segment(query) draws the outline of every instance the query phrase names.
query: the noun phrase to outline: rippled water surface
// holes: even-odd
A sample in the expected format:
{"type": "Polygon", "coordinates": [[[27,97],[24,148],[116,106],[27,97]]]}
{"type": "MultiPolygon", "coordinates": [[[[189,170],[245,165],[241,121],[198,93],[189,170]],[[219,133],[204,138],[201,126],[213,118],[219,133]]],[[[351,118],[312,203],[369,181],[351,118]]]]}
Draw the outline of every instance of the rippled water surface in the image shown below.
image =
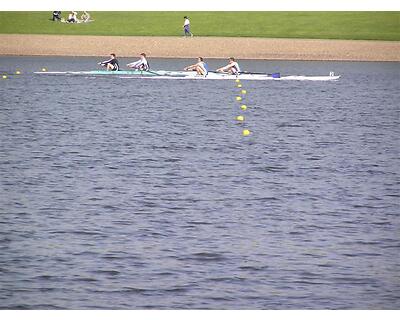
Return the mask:
{"type": "MultiPolygon", "coordinates": [[[[400,63],[371,63],[242,61],[243,69],[294,74],[327,75],[331,70],[343,76],[338,82],[279,81],[242,81],[247,111],[241,111],[235,97],[240,93],[234,81],[179,81],[123,79],[112,77],[39,76],[31,73],[45,67],[49,70],[88,70],[96,68],[97,58],[0,57],[0,70],[12,72],[19,68],[23,74],[0,80],[0,305],[1,309],[77,309],[100,308],[127,309],[234,309],[399,309],[400,305],[399,115],[400,63]],[[235,116],[245,115],[245,124],[237,123],[235,116]],[[242,137],[243,127],[251,130],[251,136],[242,137]]],[[[153,69],[180,69],[191,60],[152,60],[153,69]]],[[[209,63],[213,69],[225,62],[214,60],[209,63]]]]}

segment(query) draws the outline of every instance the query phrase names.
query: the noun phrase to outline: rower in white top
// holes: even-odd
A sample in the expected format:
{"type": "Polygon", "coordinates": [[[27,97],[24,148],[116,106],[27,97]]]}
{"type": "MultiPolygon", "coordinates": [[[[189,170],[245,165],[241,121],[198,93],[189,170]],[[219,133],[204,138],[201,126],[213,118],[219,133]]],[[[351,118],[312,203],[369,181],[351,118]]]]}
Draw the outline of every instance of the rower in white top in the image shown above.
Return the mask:
{"type": "Polygon", "coordinates": [[[207,76],[208,72],[208,65],[205,63],[203,58],[202,57],[198,57],[198,60],[196,64],[190,65],[184,68],[185,71],[196,71],[197,73],[197,75],[207,76]]]}
{"type": "Polygon", "coordinates": [[[140,55],[140,59],[134,62],[127,64],[127,66],[133,69],[139,70],[142,71],[149,71],[150,67],[148,62],[146,58],[146,54],[145,53],[141,53],[140,55]]]}
{"type": "Polygon", "coordinates": [[[225,66],[217,69],[216,72],[227,73],[237,75],[241,72],[239,65],[235,60],[235,58],[231,57],[230,56],[228,65],[225,66]]]}

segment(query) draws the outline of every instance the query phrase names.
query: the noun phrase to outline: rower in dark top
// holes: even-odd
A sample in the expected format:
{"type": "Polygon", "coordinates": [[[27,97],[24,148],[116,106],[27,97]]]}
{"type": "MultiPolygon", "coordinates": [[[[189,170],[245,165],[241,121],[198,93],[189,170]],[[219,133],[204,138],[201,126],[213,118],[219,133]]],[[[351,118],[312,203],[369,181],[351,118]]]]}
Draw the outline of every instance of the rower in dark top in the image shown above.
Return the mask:
{"type": "Polygon", "coordinates": [[[119,70],[119,66],[118,61],[116,58],[116,55],[113,53],[110,54],[110,59],[102,62],[97,63],[100,65],[105,66],[106,66],[107,70],[110,71],[117,71],[119,70]]]}

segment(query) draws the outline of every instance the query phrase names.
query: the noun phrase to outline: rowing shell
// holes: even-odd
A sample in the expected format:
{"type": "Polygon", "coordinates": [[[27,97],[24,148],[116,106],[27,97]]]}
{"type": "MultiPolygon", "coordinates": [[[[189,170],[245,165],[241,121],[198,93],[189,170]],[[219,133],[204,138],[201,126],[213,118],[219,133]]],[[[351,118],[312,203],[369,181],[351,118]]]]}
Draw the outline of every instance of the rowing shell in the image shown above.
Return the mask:
{"type": "Polygon", "coordinates": [[[95,76],[118,76],[121,78],[131,78],[135,79],[139,78],[154,79],[203,80],[226,80],[231,79],[254,80],[292,80],[327,81],[338,80],[340,76],[331,74],[327,76],[303,76],[299,75],[281,76],[278,74],[243,73],[238,75],[234,75],[221,73],[209,72],[207,76],[198,75],[196,72],[184,71],[166,71],[162,70],[156,71],[146,71],[130,70],[112,71],[98,70],[96,71],[57,71],[53,72],[49,71],[43,72],[35,72],[35,74],[46,75],[72,75],[95,76]]]}
{"type": "Polygon", "coordinates": [[[122,75],[127,75],[148,76],[152,76],[159,75],[158,73],[149,71],[126,70],[114,71],[98,70],[94,70],[96,71],[52,71],[34,72],[35,74],[50,75],[95,75],[93,76],[100,75],[117,75],[115,76],[122,75]]]}

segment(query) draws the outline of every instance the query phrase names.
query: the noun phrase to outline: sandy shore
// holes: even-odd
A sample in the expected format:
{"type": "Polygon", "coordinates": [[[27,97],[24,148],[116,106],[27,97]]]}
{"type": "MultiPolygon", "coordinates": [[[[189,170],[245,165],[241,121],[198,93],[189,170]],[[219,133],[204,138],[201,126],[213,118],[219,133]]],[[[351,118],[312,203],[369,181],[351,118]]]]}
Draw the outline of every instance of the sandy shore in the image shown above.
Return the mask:
{"type": "Polygon", "coordinates": [[[191,58],[199,56],[210,58],[224,58],[232,56],[242,59],[302,60],[373,61],[400,61],[400,42],[388,41],[313,40],[307,39],[275,39],[253,38],[199,37],[190,38],[176,37],[130,37],[124,36],[118,37],[98,36],[16,35],[0,34],[0,55],[45,55],[68,56],[107,56],[110,52],[114,52],[120,57],[135,57],[141,52],[146,52],[150,57],[181,58],[191,58]]]}

